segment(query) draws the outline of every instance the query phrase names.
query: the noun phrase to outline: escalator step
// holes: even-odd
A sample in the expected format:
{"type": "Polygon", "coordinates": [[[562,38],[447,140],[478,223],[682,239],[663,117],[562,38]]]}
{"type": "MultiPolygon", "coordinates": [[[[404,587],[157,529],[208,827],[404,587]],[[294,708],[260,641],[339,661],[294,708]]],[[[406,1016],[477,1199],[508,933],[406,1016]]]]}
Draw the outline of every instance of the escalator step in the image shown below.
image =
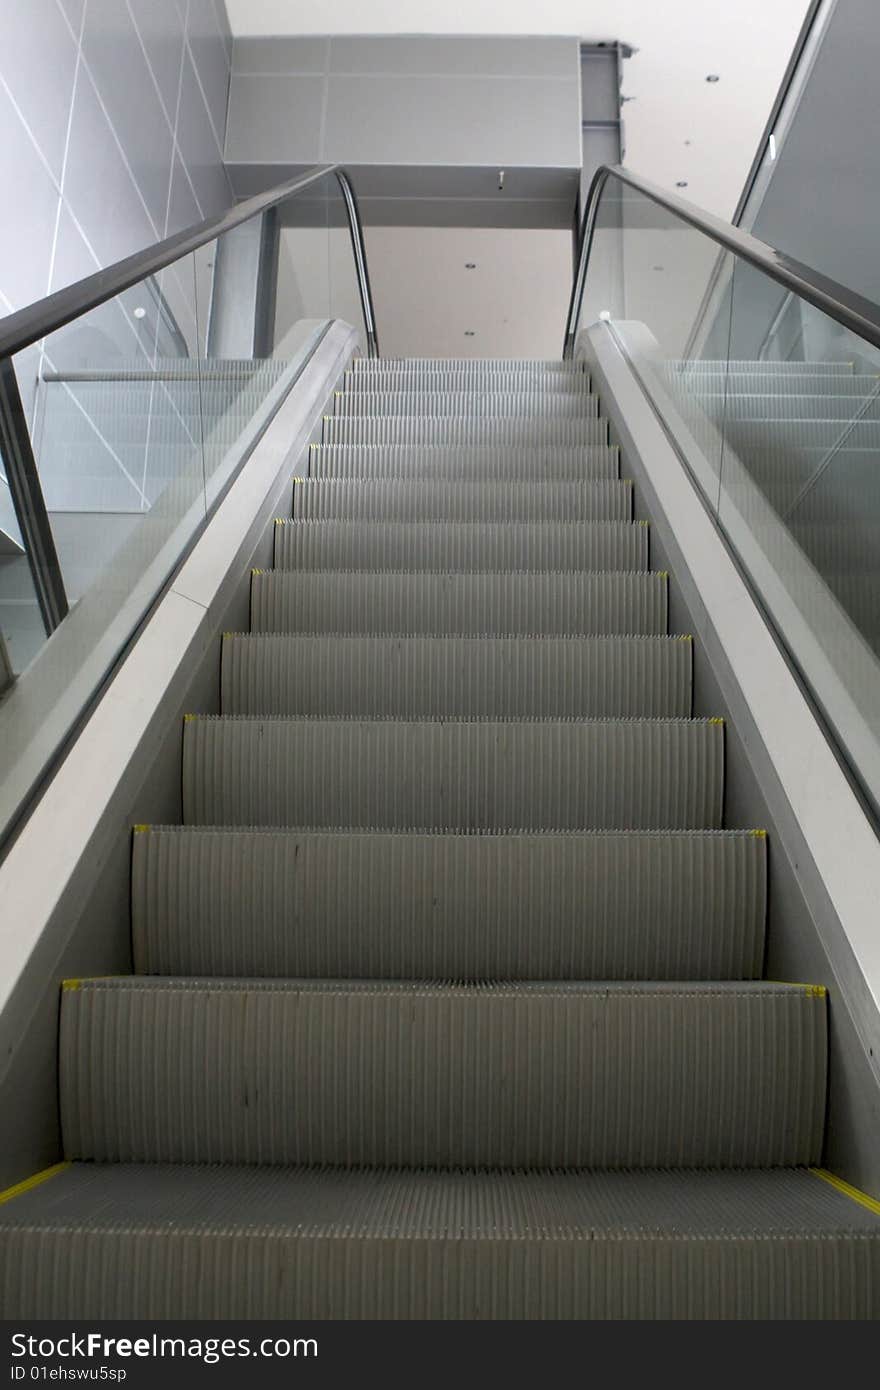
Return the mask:
{"type": "Polygon", "coordinates": [[[0,1301],[9,1319],[487,1319],[877,1319],[880,1315],[880,1218],[811,1171],[475,1172],[76,1164],[0,1208],[0,1301]]]}
{"type": "Polygon", "coordinates": [[[144,975],[430,979],[672,980],[757,978],[761,973],[766,909],[766,838],[755,832],[428,835],[413,833],[291,831],[148,827],[133,836],[132,899],[135,969],[144,975]]]}
{"type": "Polygon", "coordinates": [[[445,418],[431,420],[417,415],[353,418],[328,416],[324,417],[322,442],[326,444],[429,444],[444,445],[477,444],[509,445],[542,444],[572,447],[609,443],[608,421],[604,417],[584,416],[579,418],[531,417],[517,415],[498,419],[445,418]]]}
{"type": "Polygon", "coordinates": [[[825,1108],[826,1002],[822,989],[765,982],[710,983],[514,982],[475,985],[374,981],[262,981],[119,977],[76,981],[63,990],[59,1040],[61,1121],[65,1158],[98,1161],[512,1167],[765,1167],[816,1163],[820,1157],[825,1108]]]}
{"type": "Polygon", "coordinates": [[[336,393],[333,402],[335,416],[345,418],[362,418],[370,416],[414,416],[441,419],[451,417],[475,419],[544,418],[599,417],[599,398],[585,391],[558,393],[544,389],[526,389],[470,392],[437,391],[414,388],[409,390],[336,393]]]}
{"type": "Polygon", "coordinates": [[[649,567],[649,529],[646,524],[625,522],[395,522],[303,521],[279,519],[275,527],[274,564],[277,569],[357,570],[408,570],[472,572],[498,570],[587,570],[646,571],[649,567]]]}
{"type": "Polygon", "coordinates": [[[221,667],[221,709],[224,714],[418,717],[689,717],[692,704],[692,641],[670,637],[531,638],[517,637],[341,636],[226,634],[223,640],[221,667]]]}
{"type": "Polygon", "coordinates": [[[429,445],[312,445],[308,455],[308,473],[313,478],[357,478],[375,480],[386,478],[469,479],[507,483],[516,481],[546,484],[557,480],[582,483],[595,479],[618,479],[620,469],[619,448],[611,445],[588,445],[576,448],[537,445],[494,447],[490,445],[440,447],[429,445]]]}
{"type": "Polygon", "coordinates": [[[446,829],[719,829],[723,796],[724,728],[721,720],[469,721],[188,717],[183,728],[183,821],[198,825],[290,825],[446,829]]]}
{"type": "Polygon", "coordinates": [[[395,521],[422,522],[445,520],[463,522],[632,520],[632,484],[614,479],[588,482],[515,482],[499,488],[497,482],[463,481],[450,486],[449,481],[423,478],[382,481],[294,479],[292,509],[295,520],[395,521]]]}
{"type": "Polygon", "coordinates": [[[518,572],[470,573],[302,570],[255,571],[251,584],[251,629],[255,632],[357,633],[384,632],[448,634],[664,634],[667,629],[667,576],[661,572],[518,572]]]}

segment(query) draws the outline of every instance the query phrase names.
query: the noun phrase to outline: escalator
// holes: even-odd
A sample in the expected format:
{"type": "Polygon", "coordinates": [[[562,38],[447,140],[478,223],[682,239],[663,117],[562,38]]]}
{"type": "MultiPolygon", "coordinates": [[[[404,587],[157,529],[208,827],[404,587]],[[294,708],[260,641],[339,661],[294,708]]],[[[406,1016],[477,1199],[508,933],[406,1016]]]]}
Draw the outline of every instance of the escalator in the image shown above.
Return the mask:
{"type": "MultiPolygon", "coordinates": [[[[780,980],[773,971],[786,921],[771,870],[785,855],[786,827],[745,818],[748,741],[714,672],[711,632],[687,621],[686,590],[599,354],[593,363],[582,304],[597,189],[588,212],[566,356],[557,361],[392,359],[348,351],[344,372],[330,372],[311,439],[287,465],[284,512],[262,526],[228,612],[238,620],[205,646],[207,664],[163,757],[179,787],[179,817],[120,826],[130,848],[130,969],[78,972],[58,981],[58,1159],[0,1196],[0,1301],[6,1318],[377,1318],[438,1319],[875,1318],[880,1315],[880,1205],[825,1161],[840,1151],[828,1088],[840,1080],[834,974],[780,980]]],[[[841,519],[809,513],[815,466],[787,422],[848,418],[869,373],[822,361],[786,365],[637,352],[623,317],[606,328],[665,420],[680,419],[681,476],[721,438],[735,465],[713,469],[717,547],[737,545],[720,503],[732,499],[764,538],[797,508],[796,547],[837,605],[836,575],[866,575],[870,551],[830,552],[826,535],[841,519]],[[757,449],[743,432],[770,418],[757,449]]],[[[833,447],[830,429],[810,449],[833,447]]]]}

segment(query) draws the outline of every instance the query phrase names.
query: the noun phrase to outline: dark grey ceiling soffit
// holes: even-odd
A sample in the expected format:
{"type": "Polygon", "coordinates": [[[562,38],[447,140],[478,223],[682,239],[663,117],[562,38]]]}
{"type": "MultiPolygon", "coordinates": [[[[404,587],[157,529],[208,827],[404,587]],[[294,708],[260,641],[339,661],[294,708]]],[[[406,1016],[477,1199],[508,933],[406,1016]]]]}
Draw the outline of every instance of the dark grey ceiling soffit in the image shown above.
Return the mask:
{"type": "MultiPolygon", "coordinates": [[[[502,171],[497,167],[464,166],[348,165],[359,201],[362,218],[366,225],[403,225],[570,229],[580,170],[575,168],[516,168],[502,171]]],[[[302,173],[306,165],[272,163],[268,164],[227,163],[227,168],[236,198],[245,198],[266,190],[282,180],[302,173]]],[[[282,225],[344,225],[344,212],[340,199],[301,196],[281,210],[282,225]]]]}

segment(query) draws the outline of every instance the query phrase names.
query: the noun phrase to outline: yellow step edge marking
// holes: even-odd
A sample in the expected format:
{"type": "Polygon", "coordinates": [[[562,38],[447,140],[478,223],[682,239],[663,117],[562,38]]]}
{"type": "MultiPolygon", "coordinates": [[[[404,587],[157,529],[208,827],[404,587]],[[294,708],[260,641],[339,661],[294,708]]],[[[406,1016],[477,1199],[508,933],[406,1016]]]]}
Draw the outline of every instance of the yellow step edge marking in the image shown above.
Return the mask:
{"type": "Polygon", "coordinates": [[[147,833],[151,830],[151,826],[148,824],[135,824],[133,827],[133,833],[138,834],[147,833]]]}
{"type": "Polygon", "coordinates": [[[682,642],[692,642],[694,637],[690,634],[680,634],[676,639],[682,642]]]}
{"type": "Polygon", "coordinates": [[[804,982],[794,981],[773,980],[767,982],[774,984],[790,988],[803,990],[808,996],[816,998],[825,998],[827,994],[827,990],[824,985],[812,984],[804,982]]]}
{"type": "Polygon", "coordinates": [[[16,1184],[0,1192],[0,1205],[4,1204],[29,1191],[41,1185],[63,1171],[71,1167],[72,1163],[68,1160],[60,1162],[36,1173],[16,1184]]]}
{"type": "MultiPolygon", "coordinates": [[[[810,1168],[809,1172],[876,1215],[880,1216],[880,1201],[870,1196],[829,1171],[821,1168],[810,1168]]],[[[0,1195],[0,1202],[4,1197],[0,1195]]]]}
{"type": "Polygon", "coordinates": [[[77,991],[81,989],[84,984],[99,981],[126,978],[128,977],[118,973],[97,976],[79,977],[70,978],[63,980],[61,985],[62,991],[77,991]]]}
{"type": "Polygon", "coordinates": [[[183,715],[184,723],[188,723],[194,721],[198,718],[198,715],[194,713],[187,713],[183,715]]]}
{"type": "Polygon", "coordinates": [[[722,725],[726,722],[723,717],[712,717],[707,720],[708,724],[717,725],[722,725]]]}
{"type": "Polygon", "coordinates": [[[762,838],[766,838],[767,834],[766,829],[753,829],[748,833],[753,837],[762,838]]]}
{"type": "Polygon", "coordinates": [[[656,572],[657,576],[663,579],[668,579],[668,571],[660,571],[656,572]]]}
{"type": "Polygon", "coordinates": [[[265,571],[259,568],[252,568],[251,573],[251,577],[262,575],[265,571]]]}
{"type": "Polygon", "coordinates": [[[275,517],[274,521],[275,526],[288,524],[287,523],[288,518],[280,517],[275,517]]]}

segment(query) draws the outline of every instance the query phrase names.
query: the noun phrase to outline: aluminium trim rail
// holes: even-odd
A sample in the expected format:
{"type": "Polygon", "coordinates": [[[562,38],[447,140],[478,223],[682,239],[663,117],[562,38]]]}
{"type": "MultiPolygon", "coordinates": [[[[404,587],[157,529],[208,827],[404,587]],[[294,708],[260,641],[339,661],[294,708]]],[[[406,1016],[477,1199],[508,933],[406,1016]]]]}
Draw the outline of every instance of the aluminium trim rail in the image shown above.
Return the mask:
{"type": "Polygon", "coordinates": [[[735,226],[620,166],[602,165],[597,171],[591,184],[582,221],[577,265],[569,306],[563,350],[564,360],[572,359],[583,302],[591,250],[602,192],[609,179],[635,190],[686,224],[701,232],[719,246],[762,272],[777,283],[796,294],[875,347],[880,348],[880,306],[735,226]]]}

